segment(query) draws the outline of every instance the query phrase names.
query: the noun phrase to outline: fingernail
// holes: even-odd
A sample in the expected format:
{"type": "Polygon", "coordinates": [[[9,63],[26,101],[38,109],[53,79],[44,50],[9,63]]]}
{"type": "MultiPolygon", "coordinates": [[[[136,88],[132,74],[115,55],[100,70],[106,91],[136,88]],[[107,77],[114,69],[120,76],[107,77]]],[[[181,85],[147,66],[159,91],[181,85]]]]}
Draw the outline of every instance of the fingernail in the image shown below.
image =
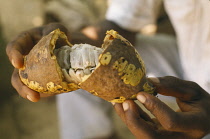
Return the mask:
{"type": "Polygon", "coordinates": [[[115,103],[116,102],[111,102],[114,107],[115,103]]]}
{"type": "Polygon", "coordinates": [[[156,83],[160,83],[160,80],[158,78],[152,77],[150,78],[148,78],[151,82],[156,83]]]}
{"type": "Polygon", "coordinates": [[[137,94],[137,98],[141,103],[145,103],[146,99],[147,98],[143,95],[139,94],[138,96],[137,94]]]}
{"type": "Polygon", "coordinates": [[[27,99],[33,102],[34,102],[32,98],[28,95],[27,94],[27,99]]]}
{"type": "Polygon", "coordinates": [[[15,67],[15,63],[13,59],[11,61],[13,66],[15,67]]]}
{"type": "Polygon", "coordinates": [[[129,104],[127,102],[123,102],[123,107],[124,111],[127,111],[129,108],[129,104]]]}

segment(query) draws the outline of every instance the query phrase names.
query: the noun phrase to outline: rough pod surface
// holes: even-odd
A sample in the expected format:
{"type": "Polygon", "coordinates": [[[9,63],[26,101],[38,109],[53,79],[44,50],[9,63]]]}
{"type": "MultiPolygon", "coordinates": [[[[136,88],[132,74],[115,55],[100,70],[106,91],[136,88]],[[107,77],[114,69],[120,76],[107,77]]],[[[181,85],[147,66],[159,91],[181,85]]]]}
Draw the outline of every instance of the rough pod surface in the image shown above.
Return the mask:
{"type": "Polygon", "coordinates": [[[113,102],[121,103],[128,99],[136,99],[136,94],[140,91],[145,91],[149,93],[154,93],[154,89],[151,84],[147,81],[145,72],[145,67],[143,62],[139,54],[133,46],[124,38],[115,31],[113,30],[107,31],[102,47],[103,51],[102,52],[97,59],[98,59],[98,63],[95,68],[95,70],[80,83],[76,82],[70,82],[65,80],[62,70],[57,61],[56,57],[53,53],[55,47],[63,46],[67,45],[71,47],[72,46],[69,42],[65,34],[58,29],[52,32],[48,35],[44,37],[39,41],[25,58],[25,64],[24,68],[19,70],[19,74],[22,81],[25,84],[30,88],[36,91],[43,93],[51,93],[49,94],[68,92],[81,88],[89,92],[94,95],[104,99],[108,101],[113,102]]]}
{"type": "Polygon", "coordinates": [[[104,44],[101,46],[104,50],[99,57],[99,63],[97,67],[93,73],[84,81],[80,85],[81,88],[91,93],[108,101],[113,102],[121,103],[128,99],[136,99],[136,94],[140,91],[145,91],[149,93],[153,93],[154,89],[151,84],[147,81],[145,71],[146,73],[144,63],[139,54],[129,41],[128,41],[115,31],[111,30],[106,32],[107,34],[104,40],[104,44]]]}
{"type": "Polygon", "coordinates": [[[65,34],[58,29],[45,36],[38,42],[24,59],[24,68],[19,70],[19,74],[22,81],[25,84],[30,88],[38,92],[42,93],[46,93],[50,94],[67,92],[71,91],[76,90],[79,88],[77,84],[73,83],[69,83],[65,81],[61,69],[58,64],[56,57],[53,53],[54,48],[55,50],[55,45],[60,46],[68,45],[71,46],[65,34]]]}

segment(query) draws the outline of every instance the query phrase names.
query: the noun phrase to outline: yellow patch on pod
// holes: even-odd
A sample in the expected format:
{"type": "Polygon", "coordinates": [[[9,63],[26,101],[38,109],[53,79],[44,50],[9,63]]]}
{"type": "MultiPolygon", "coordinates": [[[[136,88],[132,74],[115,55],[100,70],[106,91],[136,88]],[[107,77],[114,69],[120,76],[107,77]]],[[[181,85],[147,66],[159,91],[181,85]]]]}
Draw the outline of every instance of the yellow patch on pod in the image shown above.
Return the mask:
{"type": "Polygon", "coordinates": [[[113,65],[113,69],[118,69],[119,67],[119,62],[117,61],[115,61],[113,65]]]}
{"type": "Polygon", "coordinates": [[[116,61],[115,62],[113,66],[113,69],[119,70],[117,71],[119,72],[118,75],[123,75],[123,74],[125,70],[128,65],[128,61],[124,59],[126,58],[122,57],[116,61]]]}
{"type": "Polygon", "coordinates": [[[134,64],[128,64],[128,61],[123,57],[122,57],[116,61],[114,62],[116,63],[114,63],[112,68],[117,70],[118,71],[118,75],[123,77],[121,77],[121,78],[125,84],[129,84],[133,86],[135,86],[139,84],[144,74],[144,73],[139,67],[137,70],[134,64]]]}
{"type": "MultiPolygon", "coordinates": [[[[40,86],[38,82],[34,81],[32,81],[28,82],[29,89],[30,88],[34,90],[39,91],[40,91],[44,90],[43,87],[40,86]]],[[[28,81],[28,80],[27,79],[27,81],[28,81]]]]}
{"type": "Polygon", "coordinates": [[[122,103],[127,99],[123,96],[118,97],[120,98],[114,99],[108,102],[122,103]]]}
{"type": "Polygon", "coordinates": [[[117,35],[119,35],[117,31],[111,30],[110,30],[105,33],[113,36],[113,38],[117,38],[117,35]]]}
{"type": "Polygon", "coordinates": [[[90,93],[96,96],[98,96],[98,94],[95,90],[91,90],[90,93]]]}
{"type": "Polygon", "coordinates": [[[21,81],[25,84],[30,88],[36,91],[40,92],[44,92],[47,90],[45,89],[38,84],[40,83],[33,81],[29,81],[28,79],[22,78],[21,77],[21,81]]]}
{"type": "Polygon", "coordinates": [[[148,93],[153,94],[155,90],[155,88],[151,86],[147,81],[143,86],[144,91],[148,93]]]}
{"type": "Polygon", "coordinates": [[[48,84],[46,85],[48,90],[52,92],[54,92],[60,89],[62,89],[62,86],[61,85],[57,85],[52,82],[48,82],[50,83],[46,83],[48,84]]]}
{"type": "Polygon", "coordinates": [[[135,70],[133,74],[131,81],[130,79],[130,84],[133,86],[137,86],[140,82],[144,74],[140,68],[139,68],[135,70]]]}
{"type": "Polygon", "coordinates": [[[112,56],[110,52],[106,52],[105,54],[101,54],[99,57],[99,62],[103,65],[108,65],[110,63],[112,56]]]}
{"type": "Polygon", "coordinates": [[[74,83],[68,83],[67,85],[70,90],[77,90],[79,87],[80,86],[74,83]]]}
{"type": "Polygon", "coordinates": [[[133,77],[134,73],[136,69],[135,65],[133,64],[129,64],[126,68],[124,72],[124,75],[120,78],[123,79],[124,83],[126,84],[130,84],[133,77]]]}
{"type": "Polygon", "coordinates": [[[45,59],[47,59],[48,55],[48,51],[47,48],[41,48],[43,49],[39,49],[38,53],[36,58],[38,59],[33,59],[37,62],[43,62],[40,60],[45,59]],[[39,57],[40,56],[42,57],[39,57]]]}
{"type": "Polygon", "coordinates": [[[137,98],[137,94],[135,94],[133,95],[128,99],[136,99],[137,98]]]}

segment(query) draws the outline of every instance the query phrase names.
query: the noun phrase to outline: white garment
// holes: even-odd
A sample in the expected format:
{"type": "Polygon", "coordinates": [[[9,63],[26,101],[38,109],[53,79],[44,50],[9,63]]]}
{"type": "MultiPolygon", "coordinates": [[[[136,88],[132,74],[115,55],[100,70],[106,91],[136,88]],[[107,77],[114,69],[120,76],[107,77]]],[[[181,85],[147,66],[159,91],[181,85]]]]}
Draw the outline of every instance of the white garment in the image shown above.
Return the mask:
{"type": "MultiPolygon", "coordinates": [[[[207,15],[210,13],[210,2],[207,0],[165,0],[165,6],[177,33],[179,43],[179,47],[182,63],[184,67],[186,79],[192,80],[200,84],[206,90],[210,83],[210,49],[208,45],[210,45],[210,16],[207,15]]],[[[71,138],[78,139],[99,137],[111,135],[113,126],[111,120],[107,114],[107,108],[102,105],[107,105],[99,99],[81,90],[80,90],[66,94],[58,95],[58,108],[61,126],[61,133],[62,139],[67,139],[71,138]]],[[[138,31],[146,25],[155,23],[161,0],[113,0],[107,12],[107,19],[113,21],[122,27],[129,30],[138,31]]],[[[142,55],[144,60],[149,69],[154,70],[158,67],[154,68],[155,64],[151,64],[152,59],[146,53],[154,54],[153,57],[160,62],[160,57],[162,62],[161,66],[165,67],[161,70],[157,70],[162,73],[154,73],[154,76],[164,76],[164,74],[179,76],[170,66],[175,66],[172,64],[167,62],[172,51],[168,50],[167,54],[158,52],[166,49],[166,45],[174,45],[174,41],[167,42],[159,38],[159,49],[154,49],[156,42],[144,38],[138,43],[145,46],[136,47],[140,52],[143,51],[142,55]],[[169,68],[165,68],[166,65],[169,68]]],[[[169,47],[167,49],[171,49],[174,47],[169,47]]],[[[175,53],[173,56],[178,57],[175,53]]]]}
{"type": "Polygon", "coordinates": [[[111,103],[108,102],[98,97],[94,96],[86,91],[85,91],[81,89],[69,93],[65,93],[60,95],[57,95],[57,104],[59,116],[60,130],[61,139],[86,139],[99,138],[103,138],[107,137],[107,138],[113,134],[113,127],[112,122],[110,118],[110,113],[109,111],[111,107],[111,103]]]}
{"type": "Polygon", "coordinates": [[[161,1],[162,0],[112,0],[112,1],[107,11],[106,18],[111,21],[113,21],[123,28],[124,28],[131,31],[138,31],[143,27],[149,24],[153,24],[156,22],[156,18],[160,7],[161,1]]]}
{"type": "MultiPolygon", "coordinates": [[[[164,4],[167,12],[168,13],[177,34],[180,56],[184,72],[185,79],[190,80],[196,82],[210,93],[210,14],[210,4],[209,0],[164,0],[164,4]]],[[[139,31],[143,27],[148,24],[155,23],[156,16],[157,14],[157,10],[160,4],[160,0],[113,0],[111,5],[107,13],[106,18],[116,23],[122,27],[129,30],[135,31],[139,31]]]]}

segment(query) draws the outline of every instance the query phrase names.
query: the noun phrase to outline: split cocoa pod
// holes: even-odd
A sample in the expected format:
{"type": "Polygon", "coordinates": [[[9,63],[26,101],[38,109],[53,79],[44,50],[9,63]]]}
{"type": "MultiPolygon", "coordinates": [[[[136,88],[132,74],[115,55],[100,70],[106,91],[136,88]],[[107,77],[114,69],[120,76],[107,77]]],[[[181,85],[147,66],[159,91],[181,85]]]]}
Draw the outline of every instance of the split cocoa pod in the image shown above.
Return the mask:
{"type": "Polygon", "coordinates": [[[124,38],[115,31],[113,30],[107,31],[104,41],[101,48],[96,47],[88,44],[78,44],[72,45],[65,34],[58,29],[56,29],[41,39],[24,58],[24,67],[19,70],[20,80],[31,89],[41,93],[55,94],[73,91],[79,89],[83,89],[94,95],[111,102],[121,103],[128,99],[135,99],[138,92],[143,91],[154,94],[154,88],[151,83],[147,80],[145,67],[144,63],[139,54],[129,41],[124,38]]]}

